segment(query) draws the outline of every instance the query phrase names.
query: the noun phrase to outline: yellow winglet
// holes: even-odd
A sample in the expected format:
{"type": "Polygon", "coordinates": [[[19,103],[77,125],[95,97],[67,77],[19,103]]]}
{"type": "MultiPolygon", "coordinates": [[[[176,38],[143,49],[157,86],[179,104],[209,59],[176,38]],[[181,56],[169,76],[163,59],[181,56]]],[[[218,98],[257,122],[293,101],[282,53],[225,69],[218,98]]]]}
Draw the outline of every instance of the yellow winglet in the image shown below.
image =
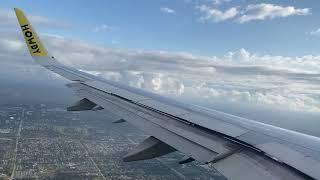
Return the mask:
{"type": "Polygon", "coordinates": [[[24,14],[20,9],[16,8],[14,8],[14,10],[16,14],[18,20],[24,37],[30,53],[32,57],[33,56],[47,56],[47,52],[43,46],[35,31],[34,32],[33,28],[24,14]]]}

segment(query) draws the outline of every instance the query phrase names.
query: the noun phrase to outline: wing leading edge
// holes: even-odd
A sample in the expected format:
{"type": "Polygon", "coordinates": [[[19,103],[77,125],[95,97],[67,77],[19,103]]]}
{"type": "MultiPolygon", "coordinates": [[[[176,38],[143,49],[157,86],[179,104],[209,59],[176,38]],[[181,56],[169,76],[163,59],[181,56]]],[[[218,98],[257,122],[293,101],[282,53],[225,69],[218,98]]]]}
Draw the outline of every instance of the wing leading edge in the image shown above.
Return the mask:
{"type": "Polygon", "coordinates": [[[185,154],[186,158],[179,162],[189,162],[195,159],[203,163],[209,163],[229,179],[302,179],[309,178],[320,179],[320,138],[307,135],[220,112],[178,102],[158,95],[93,76],[70,67],[66,67],[49,54],[42,44],[38,36],[21,10],[14,8],[29,51],[34,60],[44,67],[72,81],[67,86],[75,91],[82,99],[67,110],[100,110],[114,113],[126,121],[152,135],[138,146],[136,150],[128,154],[124,159],[125,161],[142,160],[161,156],[177,150],[185,154]]]}

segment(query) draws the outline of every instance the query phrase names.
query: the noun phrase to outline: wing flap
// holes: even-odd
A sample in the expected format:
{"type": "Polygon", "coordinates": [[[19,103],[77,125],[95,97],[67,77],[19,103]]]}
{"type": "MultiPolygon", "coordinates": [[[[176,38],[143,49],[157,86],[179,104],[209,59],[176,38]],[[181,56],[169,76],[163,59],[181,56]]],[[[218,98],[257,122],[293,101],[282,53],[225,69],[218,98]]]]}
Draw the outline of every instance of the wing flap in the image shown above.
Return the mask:
{"type": "Polygon", "coordinates": [[[314,175],[312,176],[320,180],[319,172],[320,168],[320,163],[314,159],[310,157],[306,156],[302,153],[298,151],[283,144],[273,142],[269,143],[266,143],[258,145],[257,147],[263,150],[267,153],[272,155],[274,157],[288,164],[297,169],[299,169],[308,174],[314,175]]]}
{"type": "Polygon", "coordinates": [[[228,179],[246,180],[251,179],[255,179],[266,180],[275,179],[282,180],[280,179],[300,180],[308,178],[302,175],[297,171],[293,170],[289,168],[284,164],[279,163],[275,163],[272,159],[262,156],[253,151],[248,150],[244,150],[237,153],[231,155],[212,164],[211,165],[228,179]]]}
{"type": "MultiPolygon", "coordinates": [[[[296,142],[289,142],[284,139],[276,138],[267,134],[263,134],[258,132],[253,131],[239,137],[239,139],[250,144],[263,151],[268,156],[278,160],[287,164],[296,169],[299,169],[300,171],[305,173],[316,179],[320,179],[320,175],[318,171],[320,168],[320,153],[318,150],[314,150],[306,147],[309,147],[307,140],[302,140],[302,142],[298,142],[298,137],[296,142]],[[297,143],[305,143],[305,146],[298,145],[297,143]]],[[[279,133],[278,131],[274,133],[279,133]]]]}

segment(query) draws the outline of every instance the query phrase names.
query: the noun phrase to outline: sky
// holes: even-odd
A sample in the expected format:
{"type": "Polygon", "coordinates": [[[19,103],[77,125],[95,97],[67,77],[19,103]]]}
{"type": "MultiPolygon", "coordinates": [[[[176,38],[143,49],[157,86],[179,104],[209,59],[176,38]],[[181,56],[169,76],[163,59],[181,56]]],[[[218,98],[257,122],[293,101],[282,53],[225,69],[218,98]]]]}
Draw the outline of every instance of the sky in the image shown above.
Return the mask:
{"type": "Polygon", "coordinates": [[[110,47],[129,48],[151,50],[180,51],[203,55],[223,55],[228,52],[243,48],[251,52],[265,54],[295,56],[302,56],[308,54],[319,54],[320,33],[319,29],[320,9],[319,2],[315,0],[300,1],[296,0],[235,0],[163,0],[157,1],[143,0],[131,2],[122,0],[116,1],[105,1],[93,0],[89,2],[72,0],[68,1],[37,1],[3,0],[1,4],[3,10],[20,7],[29,14],[42,16],[54,21],[62,26],[67,26],[63,29],[47,29],[43,26],[39,26],[44,32],[58,34],[64,36],[110,47]]]}
{"type": "MultiPolygon", "coordinates": [[[[279,124],[296,121],[293,128],[304,131],[302,124],[307,124],[308,128],[313,127],[319,127],[320,107],[320,46],[320,2],[291,0],[276,1],[264,0],[254,1],[236,0],[186,0],[174,1],[170,0],[149,1],[89,1],[34,1],[2,0],[0,7],[0,102],[8,102],[15,98],[15,103],[22,99],[42,99],[67,102],[75,99],[64,85],[68,82],[57,75],[51,73],[35,64],[28,53],[12,8],[17,7],[23,10],[37,31],[49,52],[61,62],[92,74],[174,98],[182,101],[220,110],[253,119],[263,119],[269,123],[279,124]]],[[[320,136],[320,130],[313,128],[311,132],[320,136]]]]}

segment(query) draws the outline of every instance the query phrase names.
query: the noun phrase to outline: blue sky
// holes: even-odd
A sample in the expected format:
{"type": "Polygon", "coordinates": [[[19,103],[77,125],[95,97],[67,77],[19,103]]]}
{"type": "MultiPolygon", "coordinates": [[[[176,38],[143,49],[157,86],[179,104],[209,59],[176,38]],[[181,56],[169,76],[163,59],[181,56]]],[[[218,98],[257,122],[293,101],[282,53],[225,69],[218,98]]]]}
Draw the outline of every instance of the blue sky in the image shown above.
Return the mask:
{"type": "Polygon", "coordinates": [[[227,52],[243,48],[255,53],[276,55],[297,56],[320,53],[320,36],[309,34],[320,27],[320,2],[313,0],[306,1],[290,0],[274,1],[270,0],[260,1],[231,1],[225,0],[220,2],[212,0],[184,0],[174,1],[170,0],[152,1],[148,0],[132,1],[101,1],[97,0],[87,1],[63,1],[59,0],[53,1],[35,1],[3,0],[0,7],[6,9],[18,7],[24,10],[27,14],[46,17],[63,23],[67,26],[63,28],[48,28],[39,26],[41,32],[57,34],[70,38],[110,47],[133,49],[176,51],[188,52],[200,55],[222,55],[227,52]],[[240,23],[237,20],[249,5],[256,5],[264,3],[283,8],[292,6],[297,12],[287,16],[280,15],[271,19],[267,17],[261,20],[256,20],[240,23]],[[236,17],[216,22],[209,20],[201,21],[200,19],[206,15],[199,7],[204,5],[211,10],[217,10],[223,13],[231,8],[236,8],[239,13],[236,17]],[[308,12],[299,14],[298,10],[308,8],[308,12]]]}

